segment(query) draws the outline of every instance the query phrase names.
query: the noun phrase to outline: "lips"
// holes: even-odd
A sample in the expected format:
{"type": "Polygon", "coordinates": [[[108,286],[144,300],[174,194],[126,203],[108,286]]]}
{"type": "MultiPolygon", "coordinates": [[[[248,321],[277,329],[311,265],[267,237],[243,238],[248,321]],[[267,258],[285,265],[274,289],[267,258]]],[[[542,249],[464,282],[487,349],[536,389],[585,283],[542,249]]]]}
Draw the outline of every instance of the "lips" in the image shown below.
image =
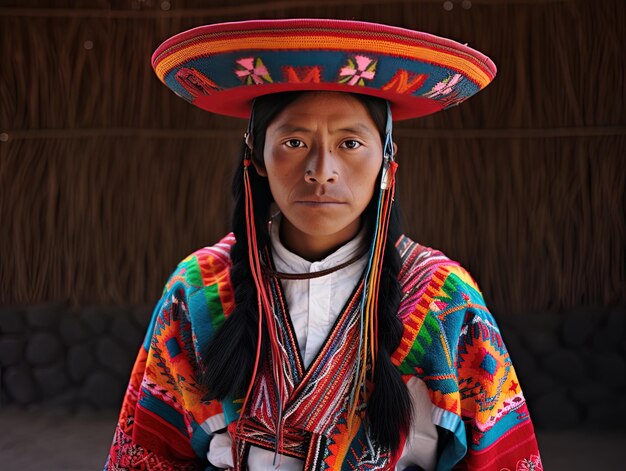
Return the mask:
{"type": "Polygon", "coordinates": [[[316,202],[301,201],[296,203],[301,207],[318,208],[320,209],[323,208],[338,208],[341,206],[345,205],[345,203],[327,202],[316,202]]]}
{"type": "Polygon", "coordinates": [[[335,205],[346,204],[345,202],[334,198],[326,197],[312,197],[308,198],[297,199],[295,202],[299,204],[312,205],[335,205]]]}

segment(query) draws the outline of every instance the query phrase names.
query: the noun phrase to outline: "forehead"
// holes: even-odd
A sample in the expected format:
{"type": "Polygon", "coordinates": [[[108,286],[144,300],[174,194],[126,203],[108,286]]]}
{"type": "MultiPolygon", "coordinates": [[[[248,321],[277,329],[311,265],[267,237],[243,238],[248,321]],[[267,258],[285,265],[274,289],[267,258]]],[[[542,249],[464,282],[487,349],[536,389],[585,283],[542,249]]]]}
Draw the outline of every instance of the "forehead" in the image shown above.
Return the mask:
{"type": "Polygon", "coordinates": [[[270,126],[276,125],[280,125],[286,122],[292,123],[299,120],[304,121],[314,121],[318,120],[329,121],[335,121],[345,123],[359,123],[372,126],[375,130],[376,126],[367,108],[361,101],[351,94],[338,92],[306,92],[288,105],[271,121],[270,126]]]}

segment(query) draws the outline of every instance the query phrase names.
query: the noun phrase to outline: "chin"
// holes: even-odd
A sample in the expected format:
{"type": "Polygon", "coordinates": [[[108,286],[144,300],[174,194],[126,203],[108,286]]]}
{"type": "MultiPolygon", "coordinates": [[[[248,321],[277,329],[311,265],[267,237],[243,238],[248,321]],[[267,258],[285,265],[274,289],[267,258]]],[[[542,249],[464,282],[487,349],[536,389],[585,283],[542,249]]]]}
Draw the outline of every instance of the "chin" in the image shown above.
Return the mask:
{"type": "Polygon", "coordinates": [[[300,232],[310,237],[329,238],[335,238],[333,237],[341,238],[342,234],[354,232],[354,234],[349,235],[347,240],[351,239],[358,232],[359,226],[357,225],[356,229],[352,229],[352,223],[345,224],[339,223],[334,219],[329,219],[318,223],[314,223],[309,219],[306,221],[301,221],[301,223],[295,226],[298,230],[300,232]]]}

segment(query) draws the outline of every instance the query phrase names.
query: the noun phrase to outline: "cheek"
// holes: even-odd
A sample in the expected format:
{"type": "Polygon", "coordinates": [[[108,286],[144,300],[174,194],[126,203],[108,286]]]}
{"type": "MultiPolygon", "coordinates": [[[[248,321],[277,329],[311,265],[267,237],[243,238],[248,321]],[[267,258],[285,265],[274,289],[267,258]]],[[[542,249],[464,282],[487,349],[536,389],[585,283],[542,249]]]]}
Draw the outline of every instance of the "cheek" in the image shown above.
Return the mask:
{"type": "Polygon", "coordinates": [[[276,203],[280,203],[289,199],[289,195],[296,184],[295,170],[288,165],[284,164],[279,164],[275,159],[266,162],[267,176],[272,195],[276,203]]]}
{"type": "Polygon", "coordinates": [[[366,165],[361,166],[358,170],[351,172],[351,177],[353,178],[361,192],[367,193],[371,196],[379,184],[379,175],[382,163],[378,158],[368,161],[366,165]]]}
{"type": "Polygon", "coordinates": [[[275,178],[282,179],[291,178],[298,171],[299,159],[295,158],[293,154],[283,152],[279,149],[272,151],[266,151],[265,164],[269,175],[273,176],[275,178]]]}
{"type": "Polygon", "coordinates": [[[293,186],[294,180],[294,173],[293,169],[291,169],[284,165],[272,165],[267,167],[268,171],[267,175],[269,180],[270,186],[273,191],[280,191],[284,193],[293,186]]]}
{"type": "Polygon", "coordinates": [[[281,163],[281,159],[275,155],[271,153],[267,153],[265,159],[265,166],[267,173],[267,177],[272,188],[277,187],[278,182],[282,180],[286,172],[285,165],[281,163]]]}
{"type": "Polygon", "coordinates": [[[375,193],[378,186],[378,180],[375,175],[374,178],[367,183],[360,186],[361,198],[366,206],[372,198],[375,193]]]}

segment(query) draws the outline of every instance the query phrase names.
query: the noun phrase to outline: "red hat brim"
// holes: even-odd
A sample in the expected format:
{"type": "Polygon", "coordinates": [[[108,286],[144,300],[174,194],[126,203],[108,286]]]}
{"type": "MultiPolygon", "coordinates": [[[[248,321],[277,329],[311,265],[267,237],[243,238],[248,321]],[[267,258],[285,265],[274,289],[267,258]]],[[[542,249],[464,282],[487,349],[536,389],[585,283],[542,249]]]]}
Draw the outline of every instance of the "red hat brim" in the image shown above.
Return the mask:
{"type": "Polygon", "coordinates": [[[152,55],[152,65],[159,78],[178,95],[202,109],[223,115],[248,118],[254,98],[264,95],[290,91],[333,91],[364,94],[384,98],[390,102],[394,120],[420,117],[457,105],[489,84],[495,76],[496,68],[492,61],[482,53],[454,41],[429,34],[381,24],[352,21],[319,19],[289,19],[285,20],[259,20],[216,24],[199,27],[179,34],[165,41],[152,55]]]}

